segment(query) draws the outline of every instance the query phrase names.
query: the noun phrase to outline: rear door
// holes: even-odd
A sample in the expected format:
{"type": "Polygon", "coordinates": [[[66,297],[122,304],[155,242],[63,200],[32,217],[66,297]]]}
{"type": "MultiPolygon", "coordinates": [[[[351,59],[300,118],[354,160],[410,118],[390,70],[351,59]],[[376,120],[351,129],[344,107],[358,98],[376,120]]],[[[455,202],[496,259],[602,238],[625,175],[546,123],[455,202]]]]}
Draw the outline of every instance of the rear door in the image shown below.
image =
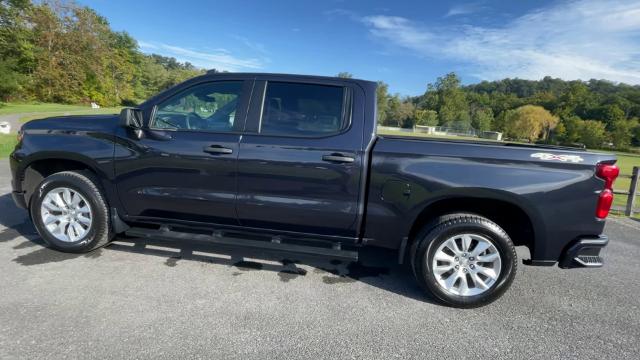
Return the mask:
{"type": "Polygon", "coordinates": [[[363,91],[356,85],[348,82],[315,80],[296,82],[286,78],[257,78],[254,88],[246,129],[239,146],[238,169],[238,193],[237,210],[240,223],[245,226],[315,234],[355,237],[356,233],[363,161],[363,91]]]}
{"type": "Polygon", "coordinates": [[[153,104],[148,126],[140,140],[121,128],[120,136],[128,145],[129,154],[116,154],[117,189],[122,203],[128,215],[145,219],[156,218],[234,225],[238,224],[235,208],[238,147],[253,80],[226,80],[222,81],[207,81],[191,85],[166,96],[153,104]]]}

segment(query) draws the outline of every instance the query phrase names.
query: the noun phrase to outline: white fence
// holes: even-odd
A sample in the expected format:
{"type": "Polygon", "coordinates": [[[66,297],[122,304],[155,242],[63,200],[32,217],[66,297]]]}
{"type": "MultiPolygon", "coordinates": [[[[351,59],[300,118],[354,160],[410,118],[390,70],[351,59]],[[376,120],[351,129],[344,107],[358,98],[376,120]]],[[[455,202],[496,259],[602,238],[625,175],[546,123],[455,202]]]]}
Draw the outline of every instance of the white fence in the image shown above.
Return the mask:
{"type": "Polygon", "coordinates": [[[417,125],[413,128],[404,128],[384,126],[378,126],[378,129],[382,130],[403,132],[410,133],[422,133],[437,136],[452,136],[475,137],[495,140],[502,141],[502,132],[484,131],[479,131],[472,128],[468,129],[462,129],[449,127],[435,126],[427,126],[417,125]]]}

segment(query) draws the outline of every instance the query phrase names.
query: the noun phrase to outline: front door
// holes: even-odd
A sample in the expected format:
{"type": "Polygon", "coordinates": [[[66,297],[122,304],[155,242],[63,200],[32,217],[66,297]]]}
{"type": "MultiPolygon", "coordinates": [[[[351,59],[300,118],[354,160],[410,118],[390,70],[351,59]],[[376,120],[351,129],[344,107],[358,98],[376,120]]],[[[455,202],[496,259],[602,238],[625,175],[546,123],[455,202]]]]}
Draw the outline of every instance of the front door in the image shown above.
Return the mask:
{"type": "Polygon", "coordinates": [[[356,233],[363,161],[362,112],[357,110],[352,112],[354,97],[360,98],[359,90],[340,83],[300,83],[280,81],[257,81],[253,94],[258,94],[252,101],[252,109],[249,113],[247,129],[240,142],[238,165],[238,214],[241,224],[246,226],[314,234],[355,237],[356,233]]]}
{"type": "Polygon", "coordinates": [[[136,217],[183,220],[222,224],[237,225],[237,218],[235,208],[238,147],[252,81],[217,81],[197,84],[169,95],[154,105],[150,116],[149,125],[141,139],[128,138],[124,129],[119,135],[128,141],[130,154],[116,154],[116,182],[120,199],[128,215],[136,217]]]}

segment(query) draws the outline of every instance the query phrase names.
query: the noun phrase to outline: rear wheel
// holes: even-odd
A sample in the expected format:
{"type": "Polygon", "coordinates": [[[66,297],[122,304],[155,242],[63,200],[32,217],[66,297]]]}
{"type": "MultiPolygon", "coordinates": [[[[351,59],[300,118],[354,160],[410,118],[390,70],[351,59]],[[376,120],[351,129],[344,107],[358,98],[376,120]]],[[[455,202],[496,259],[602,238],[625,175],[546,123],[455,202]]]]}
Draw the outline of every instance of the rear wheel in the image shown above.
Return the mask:
{"type": "Polygon", "coordinates": [[[108,207],[104,197],[92,175],[85,172],[66,171],[54,174],[44,179],[37,189],[32,198],[30,209],[32,219],[39,234],[51,248],[66,252],[86,252],[102,246],[108,243],[111,237],[108,207]]]}
{"type": "Polygon", "coordinates": [[[427,226],[418,234],[412,248],[412,268],[418,283],[442,302],[455,307],[472,307],[481,306],[497,299],[508,289],[515,276],[517,264],[517,256],[511,239],[498,225],[483,217],[477,215],[460,213],[441,216],[427,226]]]}

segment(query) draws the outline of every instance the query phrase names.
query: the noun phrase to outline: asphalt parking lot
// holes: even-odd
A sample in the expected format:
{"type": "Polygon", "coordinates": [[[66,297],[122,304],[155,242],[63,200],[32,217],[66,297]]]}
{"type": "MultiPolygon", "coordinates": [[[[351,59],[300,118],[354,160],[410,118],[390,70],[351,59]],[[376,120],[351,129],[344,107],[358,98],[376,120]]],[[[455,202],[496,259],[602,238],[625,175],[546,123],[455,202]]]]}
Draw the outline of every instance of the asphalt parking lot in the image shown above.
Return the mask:
{"type": "Polygon", "coordinates": [[[640,221],[616,218],[609,221],[606,230],[612,242],[605,251],[606,263],[603,269],[569,270],[520,266],[514,285],[503,298],[486,307],[469,310],[452,309],[434,303],[418,289],[407,270],[392,263],[396,254],[383,251],[365,251],[359,264],[323,260],[189,243],[171,243],[119,238],[109,246],[89,254],[75,255],[56,252],[43,247],[24,210],[17,209],[11,200],[7,160],[0,160],[0,358],[277,358],[281,359],[396,358],[504,358],[621,359],[636,358],[640,352],[640,221]]]}

